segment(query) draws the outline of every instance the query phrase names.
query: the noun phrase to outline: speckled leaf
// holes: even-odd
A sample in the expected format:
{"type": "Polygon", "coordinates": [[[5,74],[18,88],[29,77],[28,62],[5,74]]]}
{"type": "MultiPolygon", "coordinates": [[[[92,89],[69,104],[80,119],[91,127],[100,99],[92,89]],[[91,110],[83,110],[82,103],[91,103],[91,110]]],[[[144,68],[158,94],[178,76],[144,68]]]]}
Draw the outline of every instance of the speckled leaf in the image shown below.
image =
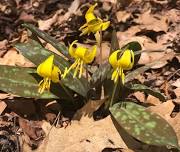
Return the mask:
{"type": "Polygon", "coordinates": [[[110,108],[110,111],[113,116],[120,125],[131,135],[141,141],[145,143],[153,145],[166,146],[168,145],[174,147],[179,148],[177,138],[175,133],[173,129],[166,120],[165,120],[158,115],[154,113],[147,110],[142,106],[139,105],[132,102],[123,102],[123,105],[122,103],[118,103],[114,105],[110,108]]]}
{"type": "MultiPolygon", "coordinates": [[[[60,98],[59,97],[52,93],[46,91],[42,94],[39,94],[38,91],[38,82],[32,73],[35,73],[35,70],[31,68],[23,68],[11,66],[0,65],[0,90],[17,95],[21,96],[22,97],[29,97],[38,99],[42,98],[40,99],[60,98]]],[[[63,98],[67,98],[67,94],[64,94],[62,91],[61,93],[61,97],[63,98]]],[[[39,77],[36,74],[37,78],[39,77]]]]}
{"type": "Polygon", "coordinates": [[[62,53],[64,55],[67,57],[69,57],[68,52],[68,50],[65,45],[64,45],[59,42],[54,38],[49,35],[45,32],[38,29],[38,28],[31,24],[25,24],[21,25],[29,29],[32,33],[41,38],[52,45],[52,46],[62,53]]]}
{"type": "Polygon", "coordinates": [[[146,65],[141,67],[137,69],[132,71],[133,72],[130,72],[126,75],[125,82],[126,83],[129,81],[133,80],[136,76],[143,73],[148,70],[152,67],[156,65],[157,64],[159,64],[163,61],[158,61],[154,62],[147,64],[146,65]]]}
{"type": "MultiPolygon", "coordinates": [[[[44,48],[37,42],[33,40],[32,39],[31,43],[20,43],[15,45],[15,48],[22,53],[23,57],[24,56],[36,65],[38,65],[50,56],[50,55],[54,54],[55,55],[54,64],[58,66],[62,71],[64,71],[65,67],[69,67],[69,63],[62,57],[57,55],[50,51],[44,48]]],[[[81,95],[85,97],[89,88],[88,85],[88,83],[86,79],[82,77],[81,79],[71,77],[73,76],[73,73],[71,71],[70,74],[64,79],[61,81],[65,84],[64,85],[81,95]]]]}
{"type": "Polygon", "coordinates": [[[110,73],[111,67],[109,63],[105,63],[101,65],[100,65],[98,69],[93,73],[92,78],[91,80],[93,84],[95,84],[101,81],[103,81],[108,77],[110,77],[110,73]]]}
{"type": "Polygon", "coordinates": [[[140,91],[144,92],[148,94],[152,94],[151,95],[156,97],[160,99],[161,101],[165,102],[166,100],[165,96],[161,93],[158,91],[152,89],[142,84],[130,84],[132,85],[128,85],[128,88],[132,90],[133,91],[140,91]]]}

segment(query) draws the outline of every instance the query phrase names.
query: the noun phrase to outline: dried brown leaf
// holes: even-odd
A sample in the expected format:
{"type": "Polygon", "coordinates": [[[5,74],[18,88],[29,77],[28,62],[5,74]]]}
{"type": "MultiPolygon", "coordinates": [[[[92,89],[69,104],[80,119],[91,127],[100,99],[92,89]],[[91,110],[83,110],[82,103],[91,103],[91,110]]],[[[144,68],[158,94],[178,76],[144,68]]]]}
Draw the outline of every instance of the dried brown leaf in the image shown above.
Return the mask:
{"type": "Polygon", "coordinates": [[[178,79],[173,83],[171,85],[176,87],[179,88],[180,88],[180,78],[178,79]]]}
{"type": "MultiPolygon", "coordinates": [[[[118,133],[112,121],[110,116],[106,117],[106,118],[99,121],[94,121],[90,118],[81,119],[81,121],[72,121],[71,125],[66,128],[67,129],[61,128],[52,128],[52,129],[49,135],[43,142],[40,147],[35,151],[38,152],[48,152],[50,151],[57,152],[61,151],[66,152],[74,151],[72,152],[79,152],[92,151],[97,152],[101,151],[105,148],[107,147],[112,148],[124,148],[128,149],[121,137],[118,133]]],[[[51,127],[48,123],[44,122],[43,127],[46,133],[48,133],[51,127]]]]}
{"type": "Polygon", "coordinates": [[[166,16],[158,15],[151,14],[151,10],[149,10],[144,13],[140,14],[138,18],[136,19],[135,20],[136,23],[141,24],[142,29],[143,28],[146,28],[148,30],[153,30],[157,32],[160,31],[165,31],[165,33],[168,29],[167,18],[166,16]]]}
{"type": "Polygon", "coordinates": [[[118,11],[116,14],[116,15],[118,22],[125,22],[131,17],[131,13],[130,13],[126,11],[118,11]]]}
{"type": "Polygon", "coordinates": [[[138,92],[140,91],[136,92],[133,94],[140,102],[144,102],[145,100],[145,96],[143,92],[138,92]]]}
{"type": "Polygon", "coordinates": [[[3,111],[4,111],[7,106],[7,105],[4,101],[0,101],[0,115],[1,115],[3,111]]]}
{"type": "Polygon", "coordinates": [[[177,98],[180,98],[180,88],[176,88],[174,91],[175,94],[177,98]]]}
{"type": "Polygon", "coordinates": [[[169,100],[161,104],[155,106],[151,106],[149,109],[149,110],[154,112],[158,114],[164,118],[164,119],[168,120],[172,117],[170,116],[175,106],[173,102],[171,101],[173,100],[169,100]]]}
{"type": "Polygon", "coordinates": [[[146,103],[148,103],[154,105],[158,105],[162,103],[159,99],[151,95],[148,95],[147,100],[146,98],[146,103]]]}

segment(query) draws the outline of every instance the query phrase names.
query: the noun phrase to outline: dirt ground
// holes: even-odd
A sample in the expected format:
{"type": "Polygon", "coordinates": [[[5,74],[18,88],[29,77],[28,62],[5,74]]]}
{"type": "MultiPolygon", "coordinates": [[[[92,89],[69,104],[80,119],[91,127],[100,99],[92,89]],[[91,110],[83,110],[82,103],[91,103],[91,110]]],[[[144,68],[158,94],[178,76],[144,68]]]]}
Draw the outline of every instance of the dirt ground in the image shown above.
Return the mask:
{"type": "MultiPolygon", "coordinates": [[[[0,94],[0,146],[1,152],[29,152],[33,151],[38,152],[125,152],[176,152],[176,149],[171,150],[164,147],[149,146],[133,138],[122,130],[117,130],[110,115],[97,121],[92,118],[93,113],[101,102],[97,100],[97,105],[93,105],[93,101],[89,103],[92,109],[88,109],[82,102],[79,106],[75,108],[71,106],[63,106],[63,102],[45,100],[41,101],[21,98],[1,91],[0,94]],[[81,108],[90,110],[91,116],[84,114],[81,108]],[[80,120],[78,114],[82,116],[80,120]],[[50,106],[46,105],[51,102],[50,106]],[[61,115],[58,111],[62,111],[61,115]]],[[[144,65],[156,61],[163,61],[157,64],[143,74],[136,77],[136,80],[154,89],[160,90],[167,98],[166,102],[162,103],[159,99],[141,92],[136,92],[130,96],[141,103],[151,104],[151,109],[169,122],[175,130],[180,145],[180,47],[180,0],[175,0],[99,0],[95,13],[102,18],[110,20],[111,24],[107,31],[103,33],[103,50],[103,61],[108,59],[110,48],[111,35],[113,28],[117,30],[117,36],[120,46],[128,42],[135,40],[141,44],[144,50],[138,63],[144,65]],[[160,52],[154,52],[148,53],[152,50],[160,50],[160,52]]],[[[35,67],[32,63],[23,57],[13,46],[19,42],[26,42],[28,38],[28,30],[21,26],[24,23],[31,23],[68,46],[73,40],[77,39],[82,43],[86,43],[86,36],[79,37],[80,34],[79,27],[85,23],[84,15],[89,5],[96,2],[92,0],[71,0],[67,1],[63,0],[0,0],[0,65],[15,65],[23,67],[35,67]]],[[[91,35],[87,38],[89,42],[95,41],[91,35]]],[[[53,51],[54,49],[50,44],[45,47],[53,51]]],[[[99,63],[99,57],[98,55],[95,62],[99,63]]]]}

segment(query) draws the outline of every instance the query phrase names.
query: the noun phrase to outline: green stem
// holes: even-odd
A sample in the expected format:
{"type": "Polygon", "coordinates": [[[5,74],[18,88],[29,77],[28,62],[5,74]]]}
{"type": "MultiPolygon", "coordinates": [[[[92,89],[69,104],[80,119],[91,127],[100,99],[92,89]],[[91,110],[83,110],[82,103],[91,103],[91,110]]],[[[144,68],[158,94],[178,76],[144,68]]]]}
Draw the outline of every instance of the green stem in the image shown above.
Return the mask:
{"type": "Polygon", "coordinates": [[[113,103],[114,99],[114,98],[116,91],[118,83],[118,81],[117,81],[114,86],[112,94],[110,101],[110,106],[109,104],[110,108],[112,106],[114,102],[113,103]]]}
{"type": "Polygon", "coordinates": [[[100,30],[100,40],[99,44],[100,52],[100,64],[101,66],[103,61],[102,56],[102,30],[100,30]]]}

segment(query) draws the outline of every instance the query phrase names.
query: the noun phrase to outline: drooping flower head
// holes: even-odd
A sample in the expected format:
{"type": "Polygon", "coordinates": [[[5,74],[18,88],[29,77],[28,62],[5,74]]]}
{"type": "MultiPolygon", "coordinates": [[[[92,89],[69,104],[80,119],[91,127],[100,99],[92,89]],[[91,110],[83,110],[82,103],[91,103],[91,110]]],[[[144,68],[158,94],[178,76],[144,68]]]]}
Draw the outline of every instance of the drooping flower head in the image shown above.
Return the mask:
{"type": "Polygon", "coordinates": [[[39,86],[38,92],[43,94],[44,90],[48,90],[49,92],[50,88],[51,81],[55,83],[57,83],[61,80],[59,80],[59,76],[61,73],[60,69],[56,66],[53,64],[54,56],[54,55],[49,56],[44,62],[42,62],[37,68],[37,74],[41,76],[42,78],[43,76],[43,80],[40,81],[39,86]]]}
{"type": "Polygon", "coordinates": [[[120,77],[122,81],[122,82],[124,85],[125,77],[123,70],[128,70],[132,69],[132,68],[134,64],[134,52],[131,50],[125,50],[122,55],[121,53],[123,52],[120,50],[116,50],[118,51],[115,51],[111,54],[109,58],[109,62],[112,66],[114,70],[112,74],[111,79],[112,81],[113,79],[114,83],[117,83],[118,82],[118,78],[120,77]]]}
{"type": "Polygon", "coordinates": [[[83,31],[82,32],[81,35],[90,34],[91,32],[94,33],[101,31],[100,30],[104,31],[105,30],[109,27],[110,23],[110,21],[103,22],[103,20],[99,18],[94,15],[94,10],[97,5],[97,3],[94,3],[96,4],[90,6],[90,7],[87,11],[85,15],[86,23],[82,26],[81,26],[79,30],[83,31]]]}
{"type": "Polygon", "coordinates": [[[73,77],[77,77],[76,76],[79,71],[79,77],[80,79],[84,70],[83,64],[87,64],[91,63],[94,59],[96,55],[97,49],[96,45],[94,45],[91,49],[81,46],[77,44],[77,40],[76,40],[72,42],[69,48],[69,53],[71,57],[75,59],[75,61],[70,67],[65,69],[63,76],[64,79],[69,72],[71,72],[69,71],[73,69],[75,70],[74,73],[73,77]]]}

